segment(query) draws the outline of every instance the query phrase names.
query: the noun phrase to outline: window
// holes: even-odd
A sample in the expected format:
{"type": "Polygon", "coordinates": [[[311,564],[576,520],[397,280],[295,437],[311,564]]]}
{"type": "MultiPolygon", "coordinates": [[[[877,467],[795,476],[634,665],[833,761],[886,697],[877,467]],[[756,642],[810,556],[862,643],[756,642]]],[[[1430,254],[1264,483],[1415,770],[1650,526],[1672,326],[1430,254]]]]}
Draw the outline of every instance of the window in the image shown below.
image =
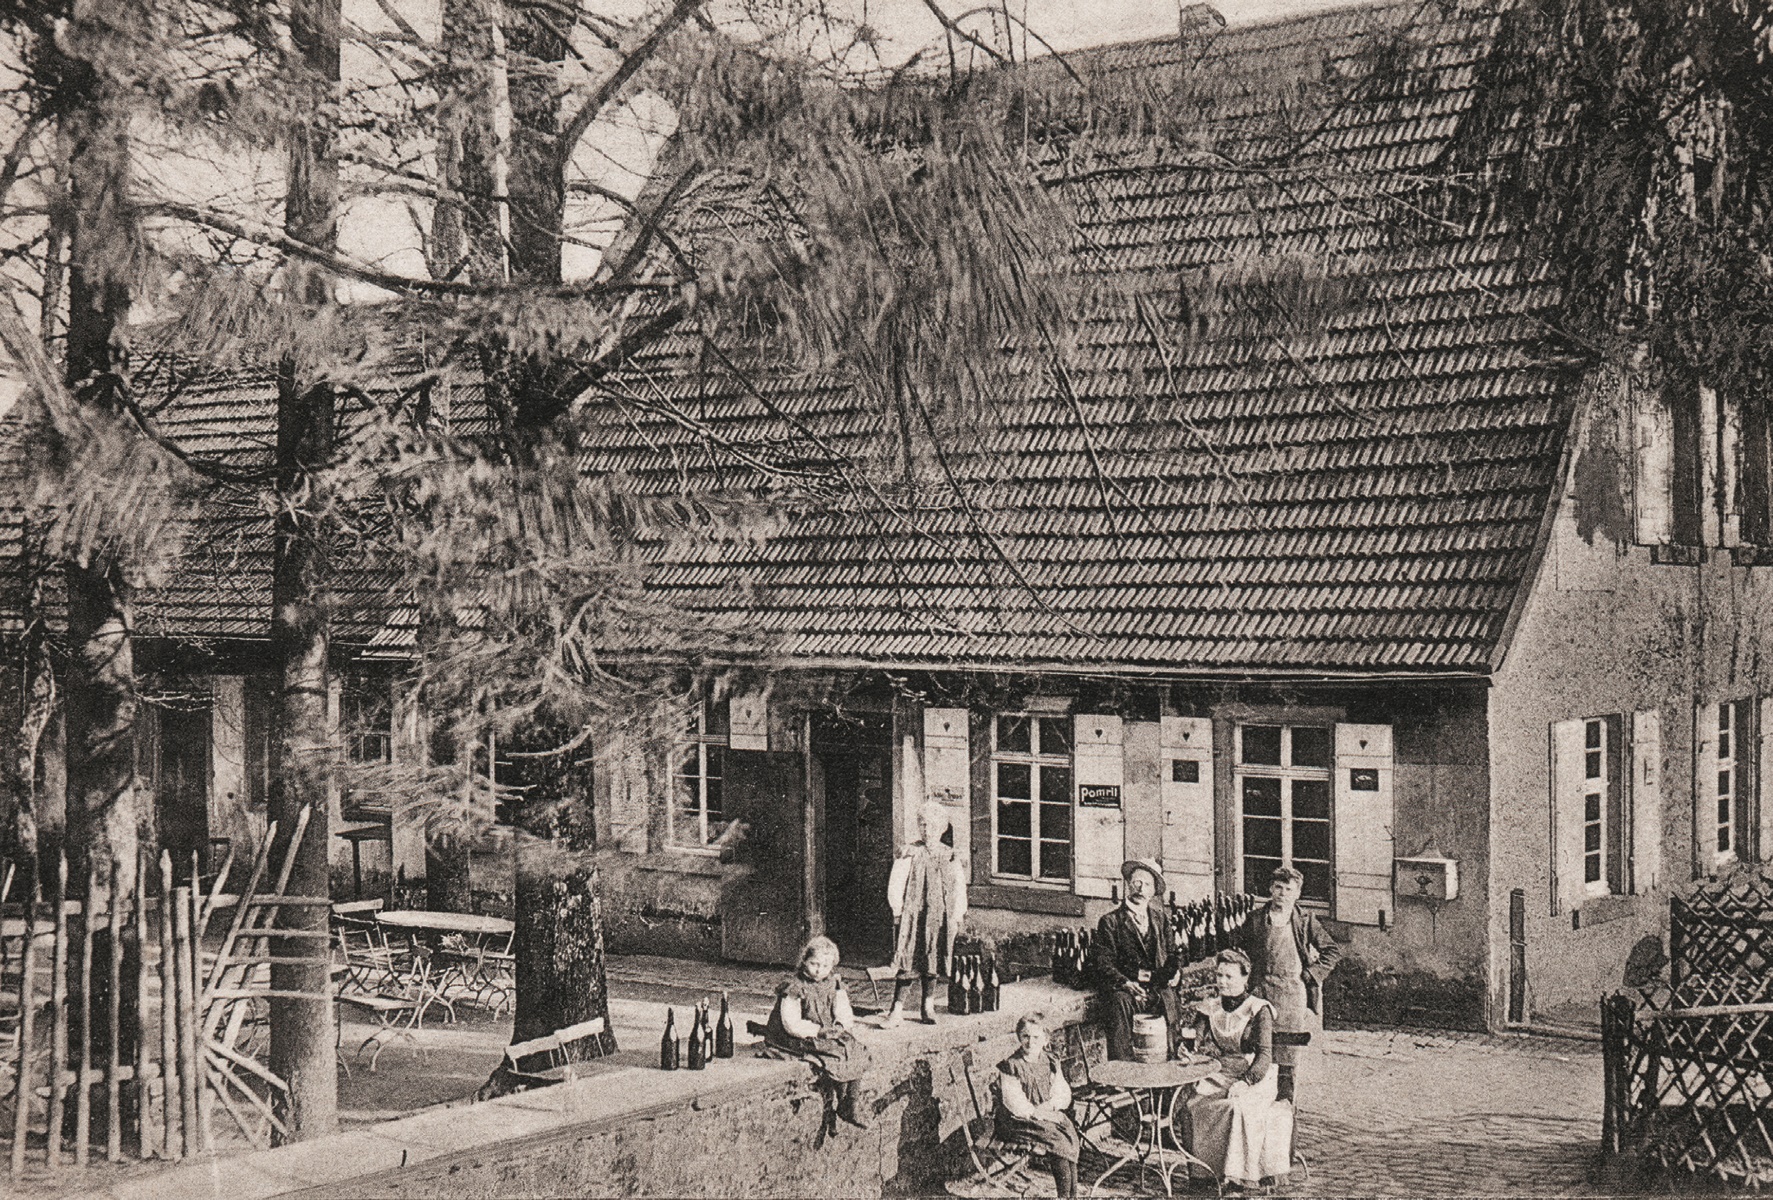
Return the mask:
{"type": "Polygon", "coordinates": [[[1291,866],[1306,876],[1301,898],[1328,904],[1332,879],[1331,800],[1332,730],[1327,726],[1249,724],[1237,726],[1236,783],[1240,806],[1240,861],[1242,889],[1262,893],[1274,868],[1291,866]]]}
{"type": "Polygon", "coordinates": [[[726,755],[728,739],[727,709],[724,702],[701,701],[694,704],[686,724],[684,737],[673,750],[673,802],[670,809],[670,843],[677,848],[716,849],[730,822],[725,810],[726,755]]]}
{"type": "Polygon", "coordinates": [[[378,763],[392,761],[393,725],[392,691],[389,679],[379,676],[358,676],[345,679],[340,694],[340,723],[345,739],[349,761],[353,763],[378,763]]]}
{"type": "MultiPolygon", "coordinates": [[[[1697,562],[1701,547],[1767,547],[1773,543],[1773,432],[1760,404],[1744,404],[1737,393],[1721,393],[1700,382],[1674,377],[1657,387],[1638,391],[1634,416],[1636,515],[1636,541],[1665,548],[1658,561],[1697,562]]],[[[1737,551],[1754,562],[1763,561],[1751,551],[1737,551]]]]}
{"type": "Polygon", "coordinates": [[[1582,827],[1584,892],[1590,895],[1604,895],[1614,890],[1610,883],[1608,866],[1621,840],[1620,831],[1612,824],[1610,798],[1614,791],[1611,766],[1609,726],[1607,720],[1597,718],[1584,721],[1582,827]]]}
{"type": "Polygon", "coordinates": [[[1004,714],[994,718],[992,764],[994,827],[994,875],[1057,884],[1072,879],[1073,807],[1072,718],[1022,714],[1004,714]]]}
{"type": "Polygon", "coordinates": [[[1711,790],[1709,811],[1712,819],[1714,861],[1720,865],[1747,857],[1748,802],[1751,791],[1746,737],[1751,703],[1732,701],[1715,705],[1717,747],[1715,779],[1711,790]]]}

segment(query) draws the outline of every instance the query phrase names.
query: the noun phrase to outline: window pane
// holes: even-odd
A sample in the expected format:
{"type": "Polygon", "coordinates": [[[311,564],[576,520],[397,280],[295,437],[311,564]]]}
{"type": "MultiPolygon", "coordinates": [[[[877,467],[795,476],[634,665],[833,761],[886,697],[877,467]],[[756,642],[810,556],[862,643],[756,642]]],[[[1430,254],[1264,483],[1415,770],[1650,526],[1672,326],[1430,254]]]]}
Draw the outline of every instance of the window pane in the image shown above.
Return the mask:
{"type": "Polygon", "coordinates": [[[1043,838],[1068,841],[1072,838],[1072,811],[1070,805],[1042,804],[1040,812],[1040,827],[1043,838]]]}
{"type": "Polygon", "coordinates": [[[1026,753],[1032,750],[1031,740],[1030,719],[1024,716],[999,716],[997,722],[997,746],[1000,751],[1026,753]]]}
{"type": "Polygon", "coordinates": [[[1327,780],[1293,780],[1291,784],[1292,792],[1293,816],[1298,819],[1315,819],[1328,820],[1330,813],[1330,786],[1327,780]]]}
{"type": "Polygon", "coordinates": [[[1243,779],[1243,801],[1245,814],[1279,817],[1281,813],[1281,794],[1282,780],[1275,778],[1261,778],[1252,777],[1243,779]]]}
{"type": "Polygon", "coordinates": [[[1591,793],[1585,796],[1585,822],[1591,823],[1598,822],[1601,818],[1602,797],[1598,794],[1591,793]]]}
{"type": "Polygon", "coordinates": [[[1246,854],[1251,855],[1279,857],[1282,851],[1282,826],[1280,821],[1251,818],[1244,822],[1244,842],[1246,854]]]}
{"type": "Polygon", "coordinates": [[[1731,834],[1730,827],[1726,825],[1719,828],[1717,840],[1717,850],[1721,852],[1728,852],[1731,848],[1731,834]]]}
{"type": "Polygon", "coordinates": [[[729,711],[727,701],[705,701],[704,708],[707,734],[725,737],[729,732],[729,711]]]}
{"type": "Polygon", "coordinates": [[[1729,824],[1732,819],[1732,801],[1727,795],[1718,799],[1717,808],[1718,820],[1720,824],[1729,824]]]}
{"type": "Polygon", "coordinates": [[[1586,752],[1585,771],[1585,778],[1592,779],[1598,779],[1602,777],[1603,771],[1602,764],[1604,752],[1596,750],[1586,752]]]}
{"type": "Polygon", "coordinates": [[[1069,805],[1072,798],[1072,773],[1069,767],[1046,765],[1040,770],[1040,798],[1044,803],[1069,805]]]}
{"type": "Polygon", "coordinates": [[[1242,761],[1249,764],[1277,766],[1281,764],[1281,726],[1251,726],[1242,727],[1242,761]]]}
{"type": "Polygon", "coordinates": [[[1042,841],[1040,851],[1040,877],[1044,879],[1067,879],[1071,878],[1070,861],[1070,848],[1067,843],[1042,841]]]}
{"type": "Polygon", "coordinates": [[[1295,821],[1293,829],[1293,851],[1295,858],[1328,860],[1330,856],[1330,828],[1327,821],[1295,821]]]}
{"type": "Polygon", "coordinates": [[[998,871],[1003,874],[1032,876],[1032,843],[1026,840],[1001,837],[998,841],[998,871]]]}
{"type": "Polygon", "coordinates": [[[1047,755],[1070,755],[1072,751],[1073,723],[1069,718],[1039,718],[1040,753],[1047,755]]]}
{"type": "Polygon", "coordinates": [[[1031,806],[1026,803],[999,803],[998,808],[998,829],[1000,836],[1025,838],[1032,836],[1031,817],[1031,806]]]}
{"type": "Polygon", "coordinates": [[[1728,770],[1719,771],[1717,783],[1717,793],[1721,798],[1732,794],[1732,772],[1728,770]]]}
{"type": "Polygon", "coordinates": [[[1594,749],[1602,746],[1602,723],[1598,721],[1588,721],[1585,726],[1585,748],[1594,749]]]}
{"type": "Polygon", "coordinates": [[[1584,827],[1584,846],[1585,852],[1596,853],[1600,851],[1602,843],[1602,832],[1600,824],[1591,824],[1584,827]]]}
{"type": "Polygon", "coordinates": [[[725,771],[724,757],[726,750],[725,746],[709,745],[705,747],[706,752],[707,774],[712,778],[724,777],[725,771]]]}
{"type": "Polygon", "coordinates": [[[1259,892],[1265,890],[1274,870],[1283,865],[1278,857],[1271,858],[1247,856],[1243,859],[1244,879],[1244,889],[1248,892],[1259,892]]]}
{"type": "Polygon", "coordinates": [[[716,822],[721,820],[724,812],[723,797],[723,786],[720,777],[710,776],[705,782],[706,806],[710,822],[716,822]]]}
{"type": "Polygon", "coordinates": [[[1330,763],[1330,730],[1322,727],[1294,727],[1292,734],[1292,765],[1304,767],[1328,767],[1330,763]]]}
{"type": "Polygon", "coordinates": [[[1303,899],[1327,903],[1330,897],[1331,873],[1329,864],[1304,861],[1295,861],[1294,865],[1305,877],[1301,893],[1303,899]]]}
{"type": "Polygon", "coordinates": [[[1032,768],[1029,764],[1007,763],[998,763],[997,768],[997,794],[1000,798],[1026,800],[1031,798],[1031,778],[1032,768]]]}
{"type": "Polygon", "coordinates": [[[1601,877],[1601,862],[1600,857],[1597,853],[1585,855],[1584,877],[1586,882],[1598,882],[1601,877]]]}

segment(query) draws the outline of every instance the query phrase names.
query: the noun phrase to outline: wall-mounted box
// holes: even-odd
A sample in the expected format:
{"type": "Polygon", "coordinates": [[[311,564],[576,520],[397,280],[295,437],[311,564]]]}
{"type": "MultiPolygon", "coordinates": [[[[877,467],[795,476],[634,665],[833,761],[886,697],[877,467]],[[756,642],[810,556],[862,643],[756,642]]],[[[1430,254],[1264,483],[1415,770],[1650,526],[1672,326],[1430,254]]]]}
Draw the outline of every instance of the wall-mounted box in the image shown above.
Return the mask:
{"type": "Polygon", "coordinates": [[[1394,894],[1400,898],[1411,898],[1439,902],[1455,900],[1458,894],[1458,864],[1456,860],[1438,857],[1417,857],[1394,859],[1394,894]]]}

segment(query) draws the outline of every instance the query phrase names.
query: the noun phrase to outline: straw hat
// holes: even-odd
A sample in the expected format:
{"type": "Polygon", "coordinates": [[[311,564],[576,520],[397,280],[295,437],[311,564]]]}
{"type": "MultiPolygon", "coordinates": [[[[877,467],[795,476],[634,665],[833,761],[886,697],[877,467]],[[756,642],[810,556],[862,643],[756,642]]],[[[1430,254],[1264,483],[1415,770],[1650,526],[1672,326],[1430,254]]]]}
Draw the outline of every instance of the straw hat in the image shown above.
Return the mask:
{"type": "Polygon", "coordinates": [[[1136,870],[1144,871],[1152,877],[1156,885],[1154,895],[1161,897],[1166,891],[1165,877],[1159,864],[1150,859],[1136,858],[1125,861],[1120,870],[1123,880],[1130,880],[1131,874],[1136,870]]]}

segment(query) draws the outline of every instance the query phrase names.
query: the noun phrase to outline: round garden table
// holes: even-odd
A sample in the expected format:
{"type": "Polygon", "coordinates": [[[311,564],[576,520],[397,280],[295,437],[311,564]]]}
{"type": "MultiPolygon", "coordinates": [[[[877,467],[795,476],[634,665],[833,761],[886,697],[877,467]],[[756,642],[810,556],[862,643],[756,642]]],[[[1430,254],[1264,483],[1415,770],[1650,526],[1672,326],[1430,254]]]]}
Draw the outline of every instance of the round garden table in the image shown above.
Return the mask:
{"type": "Polygon", "coordinates": [[[1162,1178],[1166,1196],[1173,1195],[1172,1178],[1174,1171],[1198,1160],[1185,1149],[1171,1150],[1166,1144],[1165,1131],[1171,1127],[1176,1099],[1183,1087],[1211,1075],[1219,1066],[1214,1059],[1203,1058],[1155,1063],[1112,1060],[1090,1067],[1090,1083],[1117,1091],[1131,1102],[1138,1118],[1138,1131],[1124,1153],[1094,1182],[1092,1194],[1111,1176],[1134,1162],[1142,1169],[1152,1164],[1162,1178]]]}

